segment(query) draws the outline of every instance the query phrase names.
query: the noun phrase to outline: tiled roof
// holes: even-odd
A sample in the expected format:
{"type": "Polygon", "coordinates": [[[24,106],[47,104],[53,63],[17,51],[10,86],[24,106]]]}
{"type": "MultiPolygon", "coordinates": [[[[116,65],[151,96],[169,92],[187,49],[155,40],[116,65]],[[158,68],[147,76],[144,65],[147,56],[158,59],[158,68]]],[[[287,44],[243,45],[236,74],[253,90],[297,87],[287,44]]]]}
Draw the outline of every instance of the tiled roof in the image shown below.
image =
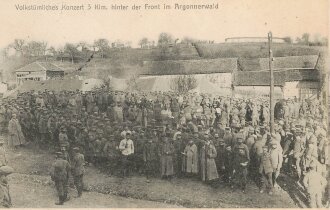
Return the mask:
{"type": "MultiPolygon", "coordinates": [[[[274,71],[274,84],[277,86],[283,86],[285,82],[296,81],[319,81],[319,78],[320,74],[318,70],[312,69],[288,69],[290,70],[278,71],[274,71]]],[[[239,86],[265,86],[270,84],[270,72],[268,71],[239,71],[235,74],[234,85],[239,86]]]]}
{"type": "MultiPolygon", "coordinates": [[[[318,59],[318,55],[305,55],[303,56],[296,56],[278,57],[274,57],[273,61],[272,66],[274,70],[287,69],[298,69],[311,68],[315,68],[318,59]]],[[[239,70],[244,71],[253,71],[264,70],[269,69],[269,58],[261,58],[251,59],[241,58],[238,60],[239,70]]]]}
{"type": "MultiPolygon", "coordinates": [[[[275,57],[272,65],[274,69],[296,68],[314,68],[316,64],[318,57],[318,55],[307,55],[305,56],[297,56],[279,57],[275,57]]],[[[259,62],[262,70],[267,69],[269,69],[269,59],[267,58],[260,58],[259,62]]]]}
{"type": "Polygon", "coordinates": [[[47,71],[63,71],[62,69],[55,65],[47,62],[40,62],[36,61],[36,62],[31,63],[21,68],[16,70],[16,72],[19,71],[26,72],[30,72],[47,71]]]}
{"type": "Polygon", "coordinates": [[[145,61],[143,68],[143,74],[148,75],[167,75],[190,74],[196,74],[219,73],[230,73],[237,69],[237,58],[224,58],[220,59],[211,59],[189,60],[176,60],[154,61],[145,61]]]}

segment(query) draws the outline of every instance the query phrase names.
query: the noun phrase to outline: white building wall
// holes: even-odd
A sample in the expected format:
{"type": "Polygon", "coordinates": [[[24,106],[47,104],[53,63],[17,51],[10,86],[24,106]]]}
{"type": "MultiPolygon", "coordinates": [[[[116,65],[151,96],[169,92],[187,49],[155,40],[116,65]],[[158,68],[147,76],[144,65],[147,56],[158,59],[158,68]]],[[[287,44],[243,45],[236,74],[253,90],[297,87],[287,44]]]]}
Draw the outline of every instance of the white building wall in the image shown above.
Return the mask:
{"type": "Polygon", "coordinates": [[[25,81],[29,80],[42,81],[47,79],[46,76],[46,71],[30,72],[18,72],[20,71],[16,72],[16,81],[18,85],[21,85],[25,81]]]}
{"type": "Polygon", "coordinates": [[[8,89],[7,84],[3,83],[0,83],[0,94],[5,94],[3,93],[7,92],[8,89]]]}
{"type": "Polygon", "coordinates": [[[299,85],[299,81],[295,81],[291,82],[286,82],[284,87],[283,90],[283,95],[285,99],[292,98],[296,97],[299,98],[300,92],[300,90],[298,86],[299,85]]]}
{"type": "MultiPolygon", "coordinates": [[[[270,93],[270,86],[235,86],[234,91],[235,98],[236,97],[244,98],[259,97],[269,97],[270,93]]],[[[279,99],[283,98],[283,96],[282,89],[279,87],[274,87],[274,94],[275,98],[279,99]]]]}
{"type": "MultiPolygon", "coordinates": [[[[198,84],[201,83],[205,82],[209,82],[213,83],[216,87],[223,88],[231,88],[232,82],[232,74],[230,73],[214,73],[212,74],[193,74],[193,75],[196,79],[198,84]]],[[[140,78],[156,78],[159,82],[156,86],[157,90],[161,90],[162,88],[163,87],[168,86],[169,88],[171,79],[176,78],[180,75],[154,75],[148,76],[150,75],[146,76],[140,76],[140,78]]]]}

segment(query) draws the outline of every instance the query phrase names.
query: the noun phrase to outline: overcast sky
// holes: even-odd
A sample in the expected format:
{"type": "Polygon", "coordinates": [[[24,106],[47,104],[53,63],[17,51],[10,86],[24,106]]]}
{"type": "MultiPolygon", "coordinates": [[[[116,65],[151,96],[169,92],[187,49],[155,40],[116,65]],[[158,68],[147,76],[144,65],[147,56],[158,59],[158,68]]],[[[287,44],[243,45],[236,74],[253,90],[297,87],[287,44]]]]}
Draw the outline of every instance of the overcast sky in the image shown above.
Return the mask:
{"type": "MultiPolygon", "coordinates": [[[[12,0],[8,1],[0,0],[0,18],[1,22],[0,39],[0,48],[4,47],[10,43],[16,38],[47,41],[50,45],[59,46],[67,42],[78,42],[83,40],[91,43],[98,38],[105,38],[113,41],[117,39],[129,41],[136,45],[141,37],[147,37],[156,41],[160,32],[167,32],[178,38],[189,37],[206,40],[214,40],[222,43],[226,37],[241,36],[266,36],[268,31],[272,31],[274,36],[281,37],[287,36],[296,37],[306,32],[312,34],[319,34],[327,37],[328,29],[328,0],[212,0],[191,0],[190,3],[219,3],[220,9],[212,11],[181,11],[177,10],[165,11],[114,11],[110,10],[97,12],[83,11],[56,12],[34,11],[18,11],[14,8],[16,3],[32,5],[32,0],[12,0]]],[[[189,0],[128,0],[44,0],[33,0],[34,4],[41,4],[60,5],[64,3],[72,5],[78,5],[84,2],[89,3],[94,2],[108,5],[115,4],[124,4],[125,1],[127,5],[150,3],[149,4],[165,3],[173,5],[175,3],[188,4],[189,0]]]]}

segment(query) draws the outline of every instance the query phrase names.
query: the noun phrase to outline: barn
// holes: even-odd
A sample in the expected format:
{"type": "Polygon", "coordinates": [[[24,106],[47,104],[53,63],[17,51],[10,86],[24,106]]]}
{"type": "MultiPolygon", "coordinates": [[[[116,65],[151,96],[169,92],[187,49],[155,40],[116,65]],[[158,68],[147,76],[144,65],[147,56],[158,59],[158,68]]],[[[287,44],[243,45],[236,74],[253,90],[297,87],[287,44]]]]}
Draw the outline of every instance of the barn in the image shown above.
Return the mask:
{"type": "MultiPolygon", "coordinates": [[[[312,55],[308,56],[299,56],[275,57],[272,64],[272,68],[274,69],[274,92],[276,98],[287,98],[312,99],[318,97],[320,89],[321,74],[317,67],[318,59],[318,55],[312,55]]],[[[254,96],[269,97],[270,86],[269,59],[267,58],[260,58],[252,61],[258,65],[239,65],[240,68],[234,76],[234,95],[241,97],[252,97],[254,96]]]]}
{"type": "Polygon", "coordinates": [[[38,61],[31,63],[15,71],[16,75],[16,83],[19,85],[23,84],[26,81],[41,81],[45,80],[62,79],[64,78],[64,70],[63,70],[59,67],[53,64],[46,62],[41,62],[38,61]]]}
{"type": "MultiPolygon", "coordinates": [[[[197,87],[191,91],[195,92],[216,93],[222,95],[234,95],[237,97],[269,97],[270,91],[270,87],[269,58],[248,59],[236,58],[219,58],[215,59],[170,60],[160,61],[145,61],[143,65],[143,71],[136,83],[136,89],[143,91],[172,91],[171,82],[180,75],[192,75],[197,81],[197,87]]],[[[274,87],[275,98],[290,98],[311,99],[319,96],[320,88],[320,83],[322,75],[318,67],[319,55],[309,55],[307,56],[298,56],[276,57],[273,59],[272,68],[274,69],[275,89],[274,87]]]]}

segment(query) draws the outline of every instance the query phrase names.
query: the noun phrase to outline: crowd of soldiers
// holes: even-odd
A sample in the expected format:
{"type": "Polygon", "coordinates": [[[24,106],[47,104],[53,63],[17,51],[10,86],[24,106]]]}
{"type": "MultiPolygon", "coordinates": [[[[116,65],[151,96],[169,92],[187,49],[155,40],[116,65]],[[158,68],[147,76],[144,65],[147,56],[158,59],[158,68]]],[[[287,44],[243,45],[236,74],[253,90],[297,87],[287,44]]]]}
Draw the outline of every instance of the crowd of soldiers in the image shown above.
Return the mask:
{"type": "MultiPolygon", "coordinates": [[[[131,93],[118,91],[109,91],[105,88],[83,93],[79,90],[55,92],[46,90],[37,92],[33,91],[19,94],[16,99],[4,99],[0,105],[0,118],[1,128],[9,132],[8,145],[14,149],[32,142],[43,148],[56,151],[59,158],[67,163],[60,162],[63,166],[74,162],[78,150],[80,168],[82,160],[101,168],[110,173],[126,177],[131,175],[144,174],[149,182],[151,177],[160,177],[164,179],[170,179],[174,177],[194,177],[212,185],[221,180],[233,188],[238,188],[245,192],[248,179],[255,181],[261,193],[266,192],[271,195],[278,186],[277,179],[280,174],[287,174],[299,182],[306,188],[312,207],[322,207],[322,197],[325,192],[325,185],[327,153],[327,114],[321,101],[316,99],[300,101],[296,99],[278,100],[275,106],[275,122],[273,132],[270,126],[269,99],[259,98],[248,99],[192,93],[182,95],[172,92],[131,93]]],[[[59,202],[64,203],[66,196],[63,191],[59,202]]]]}

